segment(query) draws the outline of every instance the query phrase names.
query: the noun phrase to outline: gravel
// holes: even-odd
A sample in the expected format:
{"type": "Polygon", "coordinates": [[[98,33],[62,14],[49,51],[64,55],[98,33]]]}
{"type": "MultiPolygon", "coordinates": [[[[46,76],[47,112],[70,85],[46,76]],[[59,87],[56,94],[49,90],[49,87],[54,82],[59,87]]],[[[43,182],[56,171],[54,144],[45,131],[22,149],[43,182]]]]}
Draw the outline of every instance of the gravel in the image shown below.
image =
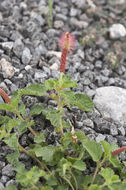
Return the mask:
{"type": "MultiPolygon", "coordinates": [[[[73,108],[69,114],[71,118],[74,114],[75,122],[75,128],[83,131],[87,134],[89,138],[97,141],[106,140],[110,143],[114,142],[121,146],[126,146],[126,112],[125,108],[126,96],[126,81],[125,47],[126,23],[124,16],[125,10],[125,0],[119,0],[114,2],[97,0],[93,2],[96,7],[95,11],[89,7],[86,0],[78,0],[62,1],[54,0],[52,29],[48,27],[47,22],[48,5],[46,0],[34,1],[27,0],[23,2],[21,0],[15,1],[2,0],[0,3],[0,64],[0,86],[11,96],[15,90],[22,88],[32,83],[43,83],[45,79],[59,77],[59,68],[60,64],[61,50],[58,46],[58,40],[62,33],[66,31],[72,32],[76,38],[75,48],[67,57],[66,71],[65,73],[72,76],[72,79],[78,81],[78,88],[73,90],[77,92],[88,94],[93,100],[95,104],[95,110],[91,113],[81,112],[78,108],[73,108]],[[111,60],[110,53],[108,57],[108,52],[112,52],[114,56],[118,58],[118,64],[113,66],[111,60]],[[84,45],[82,41],[87,35],[89,40],[84,45]],[[92,33],[95,37],[92,41],[89,37],[92,33]]],[[[0,190],[1,190],[9,184],[15,184],[15,175],[10,164],[5,160],[6,155],[12,151],[12,150],[0,142],[0,190]]],[[[35,118],[35,130],[46,132],[48,143],[57,144],[57,136],[53,129],[45,119],[39,116],[35,118]]],[[[49,101],[44,97],[39,98],[25,96],[23,100],[28,110],[35,104],[44,102],[45,106],[56,106],[55,101],[49,101]]],[[[31,141],[31,133],[28,132],[22,135],[20,142],[23,146],[28,148],[31,141]]],[[[26,156],[22,155],[21,158],[29,168],[34,164],[26,156]]],[[[126,154],[119,158],[125,161],[126,154]]],[[[1,96],[0,102],[3,103],[1,96]]]]}

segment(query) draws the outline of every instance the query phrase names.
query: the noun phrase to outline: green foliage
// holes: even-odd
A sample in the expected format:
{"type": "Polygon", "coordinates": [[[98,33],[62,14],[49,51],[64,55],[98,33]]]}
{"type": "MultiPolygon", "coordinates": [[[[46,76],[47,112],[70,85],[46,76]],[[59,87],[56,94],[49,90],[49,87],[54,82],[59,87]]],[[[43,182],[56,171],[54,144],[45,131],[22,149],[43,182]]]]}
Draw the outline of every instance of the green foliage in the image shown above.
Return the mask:
{"type": "Polygon", "coordinates": [[[48,26],[50,29],[52,27],[53,15],[53,0],[48,0],[48,4],[49,8],[47,16],[47,20],[48,26]]]}
{"type": "MultiPolygon", "coordinates": [[[[126,173],[125,168],[125,162],[121,164],[117,157],[112,156],[111,152],[115,150],[115,146],[103,141],[100,144],[94,141],[88,139],[88,137],[81,131],[75,131],[74,127],[68,119],[66,113],[67,108],[71,109],[76,106],[83,111],[92,111],[94,106],[93,102],[87,95],[75,93],[71,89],[77,87],[77,83],[69,76],[65,75],[62,73],[59,79],[53,79],[45,81],[44,85],[38,84],[32,84],[27,87],[17,90],[12,96],[10,104],[0,104],[0,109],[6,111],[12,112],[12,117],[4,116],[0,116],[0,139],[9,146],[10,146],[13,151],[12,153],[7,155],[7,159],[13,166],[13,168],[16,173],[16,181],[21,186],[20,190],[70,190],[68,189],[77,190],[116,190],[116,187],[120,188],[123,190],[126,185],[125,176],[126,173]],[[41,114],[45,116],[47,120],[49,120],[59,138],[56,146],[48,144],[46,141],[46,135],[39,132],[34,131],[32,127],[34,126],[34,118],[41,114]],[[57,106],[48,108],[40,104],[33,106],[29,114],[26,111],[26,106],[20,102],[23,95],[38,96],[47,95],[49,99],[55,100],[57,106]],[[30,144],[28,150],[21,146],[19,139],[20,139],[21,135],[27,132],[27,128],[34,136],[33,144],[30,144]],[[21,151],[35,161],[35,165],[31,168],[25,168],[25,165],[19,161],[21,151]],[[89,173],[89,167],[94,167],[95,171],[89,173]],[[114,170],[114,169],[116,169],[116,174],[114,170]]],[[[17,190],[16,186],[10,185],[4,189],[7,190],[17,190]]]]}
{"type": "Polygon", "coordinates": [[[84,143],[83,144],[84,147],[91,156],[94,161],[97,162],[101,159],[103,152],[101,147],[97,142],[93,141],[88,141],[84,143]]]}

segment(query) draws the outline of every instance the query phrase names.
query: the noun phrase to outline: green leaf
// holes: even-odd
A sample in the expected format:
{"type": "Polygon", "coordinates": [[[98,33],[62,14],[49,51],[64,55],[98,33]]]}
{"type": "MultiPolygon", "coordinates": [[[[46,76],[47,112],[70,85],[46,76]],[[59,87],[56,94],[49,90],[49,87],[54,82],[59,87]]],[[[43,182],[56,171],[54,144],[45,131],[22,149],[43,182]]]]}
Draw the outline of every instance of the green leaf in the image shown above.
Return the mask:
{"type": "Polygon", "coordinates": [[[31,184],[36,184],[39,180],[39,178],[45,176],[45,172],[42,170],[41,170],[36,166],[34,166],[34,167],[29,170],[31,171],[26,171],[25,169],[25,171],[20,173],[18,172],[16,176],[17,183],[18,181],[21,185],[26,187],[30,185],[31,184]]]}
{"type": "Polygon", "coordinates": [[[100,144],[99,144],[95,141],[89,141],[91,140],[88,141],[83,143],[82,141],[82,144],[83,146],[87,151],[95,162],[99,161],[101,159],[103,152],[101,147],[100,144]]]}
{"type": "Polygon", "coordinates": [[[82,160],[79,160],[75,161],[73,165],[72,166],[72,167],[81,171],[82,171],[86,170],[86,165],[82,160]]]}
{"type": "Polygon", "coordinates": [[[0,125],[1,125],[8,122],[11,118],[7,116],[4,116],[0,115],[0,125]]]}
{"type": "Polygon", "coordinates": [[[45,142],[45,135],[40,133],[41,134],[36,134],[38,135],[34,137],[34,142],[37,143],[45,142]]]}
{"type": "Polygon", "coordinates": [[[32,84],[28,86],[23,89],[22,88],[21,95],[31,95],[38,96],[42,96],[46,94],[46,90],[45,87],[40,84],[32,84]]]}
{"type": "Polygon", "coordinates": [[[101,171],[98,173],[102,176],[103,176],[106,182],[106,183],[108,186],[114,183],[116,183],[120,182],[119,176],[118,175],[114,175],[114,173],[112,169],[110,168],[104,168],[106,169],[102,168],[101,167],[101,171]]]}
{"type": "Polygon", "coordinates": [[[84,94],[75,94],[76,102],[75,100],[75,105],[82,110],[91,112],[93,110],[94,106],[93,101],[92,102],[91,98],[84,94]]]}
{"type": "Polygon", "coordinates": [[[31,109],[30,114],[31,116],[35,115],[39,115],[44,109],[44,107],[40,105],[36,105],[31,109]]]}
{"type": "Polygon", "coordinates": [[[2,190],[17,190],[17,188],[13,185],[11,184],[9,185],[5,188],[2,190]]]}
{"type": "Polygon", "coordinates": [[[57,181],[55,177],[54,179],[54,175],[52,173],[50,174],[44,176],[44,177],[46,180],[46,184],[50,186],[56,186],[57,185],[57,181]]]}
{"type": "Polygon", "coordinates": [[[110,144],[108,142],[104,141],[100,141],[101,145],[102,144],[104,151],[104,157],[109,160],[111,157],[111,150],[112,152],[110,144]]]}
{"type": "Polygon", "coordinates": [[[41,112],[46,116],[46,119],[50,120],[51,124],[54,126],[58,128],[60,127],[60,120],[63,115],[60,111],[50,108],[51,109],[45,109],[41,112]]]}
{"type": "Polygon", "coordinates": [[[22,116],[25,117],[26,115],[26,109],[24,104],[21,104],[18,108],[19,114],[20,112],[22,116]]]}
{"type": "Polygon", "coordinates": [[[64,88],[69,88],[76,87],[74,88],[78,87],[78,86],[77,82],[72,80],[72,77],[67,75],[63,75],[63,77],[61,83],[62,83],[61,87],[64,88]]]}
{"type": "Polygon", "coordinates": [[[42,190],[53,190],[53,188],[49,186],[45,186],[40,189],[42,190]]]}
{"type": "Polygon", "coordinates": [[[79,132],[75,132],[75,134],[77,137],[77,139],[83,143],[87,142],[88,138],[87,137],[82,131],[77,131],[79,132]]]}
{"type": "Polygon", "coordinates": [[[27,131],[27,125],[28,125],[26,121],[21,121],[17,128],[19,133],[20,134],[21,134],[27,131]]]}
{"type": "Polygon", "coordinates": [[[65,176],[67,169],[69,169],[72,165],[72,163],[67,160],[68,159],[62,158],[59,163],[59,167],[62,169],[62,173],[59,175],[65,176]]]}
{"type": "Polygon", "coordinates": [[[90,190],[103,190],[96,184],[94,184],[90,186],[89,189],[90,190]]]}
{"type": "Polygon", "coordinates": [[[110,145],[108,142],[104,141],[99,142],[102,144],[104,150],[104,154],[105,160],[109,160],[114,167],[116,168],[120,168],[121,170],[121,163],[117,157],[113,156],[112,156],[111,152],[113,151],[113,145],[110,145]]]}
{"type": "Polygon", "coordinates": [[[61,93],[60,91],[60,95],[63,99],[64,97],[64,105],[68,105],[70,109],[71,107],[72,109],[72,107],[75,103],[75,99],[76,101],[74,92],[70,91],[62,91],[61,93]]]}
{"type": "Polygon", "coordinates": [[[48,79],[50,80],[45,80],[44,85],[47,91],[48,90],[56,89],[56,85],[57,87],[59,85],[59,81],[56,79],[48,79]]]}
{"type": "Polygon", "coordinates": [[[18,140],[16,136],[16,134],[11,134],[10,136],[4,139],[4,142],[9,146],[15,149],[16,151],[18,148],[18,140]]]}
{"type": "Polygon", "coordinates": [[[51,145],[49,145],[44,147],[38,146],[37,146],[34,148],[36,156],[38,157],[42,157],[44,161],[45,160],[46,162],[50,162],[53,158],[53,156],[55,149],[55,147],[51,145]]]}
{"type": "Polygon", "coordinates": [[[18,159],[20,155],[18,150],[16,150],[16,151],[12,153],[7,155],[7,158],[8,162],[12,164],[12,165],[16,165],[14,164],[18,163],[18,159]]]}
{"type": "MultiPolygon", "coordinates": [[[[32,84],[28,86],[23,89],[20,89],[16,90],[11,98],[11,100],[10,104],[12,108],[12,110],[17,107],[17,106],[20,101],[22,95],[31,95],[38,96],[42,96],[46,94],[46,90],[45,87],[40,84],[32,84]]],[[[11,111],[10,109],[9,111],[11,111]]]]}
{"type": "Polygon", "coordinates": [[[2,103],[4,104],[0,104],[0,110],[8,111],[13,112],[13,105],[11,103],[7,104],[8,103],[2,103]]]}
{"type": "Polygon", "coordinates": [[[63,185],[59,185],[56,190],[68,190],[68,187],[67,187],[63,185]]]}

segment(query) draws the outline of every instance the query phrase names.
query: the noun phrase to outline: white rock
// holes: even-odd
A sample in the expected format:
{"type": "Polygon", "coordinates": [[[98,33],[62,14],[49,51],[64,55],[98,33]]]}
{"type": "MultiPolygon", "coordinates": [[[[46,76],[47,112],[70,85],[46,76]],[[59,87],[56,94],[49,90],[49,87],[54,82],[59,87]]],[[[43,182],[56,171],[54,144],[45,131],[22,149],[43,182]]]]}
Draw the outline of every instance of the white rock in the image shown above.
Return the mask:
{"type": "Polygon", "coordinates": [[[32,69],[33,68],[29,65],[27,65],[26,67],[25,65],[25,70],[28,71],[32,69]]]}
{"type": "Polygon", "coordinates": [[[105,119],[106,118],[111,119],[117,122],[118,122],[123,125],[126,124],[126,90],[119,87],[110,86],[108,87],[103,87],[96,89],[96,93],[94,98],[94,102],[95,106],[105,119]]]}
{"type": "Polygon", "coordinates": [[[55,63],[51,66],[50,65],[50,69],[54,70],[58,70],[58,65],[59,64],[55,63]]]}
{"type": "Polygon", "coordinates": [[[56,57],[61,58],[61,52],[53,51],[48,51],[48,54],[58,56],[56,57]]]}
{"type": "Polygon", "coordinates": [[[122,37],[125,37],[126,35],[126,28],[121,24],[114,24],[109,28],[110,38],[113,39],[118,39],[122,37]]]}
{"type": "Polygon", "coordinates": [[[7,78],[12,78],[14,74],[14,69],[10,62],[9,62],[4,58],[3,57],[0,61],[0,71],[1,69],[4,74],[4,77],[7,78]]]}

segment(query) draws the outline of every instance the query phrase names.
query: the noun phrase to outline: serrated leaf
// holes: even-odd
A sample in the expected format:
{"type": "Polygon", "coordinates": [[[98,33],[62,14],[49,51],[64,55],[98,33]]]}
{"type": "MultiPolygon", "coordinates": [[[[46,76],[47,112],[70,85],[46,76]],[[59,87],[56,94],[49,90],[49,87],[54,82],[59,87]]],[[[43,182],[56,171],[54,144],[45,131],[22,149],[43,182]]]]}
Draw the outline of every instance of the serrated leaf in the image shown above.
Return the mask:
{"type": "Polygon", "coordinates": [[[107,185],[111,185],[111,184],[120,182],[119,176],[118,175],[114,175],[114,171],[110,168],[101,168],[101,172],[100,170],[99,174],[104,177],[105,180],[107,185]]]}
{"type": "Polygon", "coordinates": [[[99,161],[101,159],[103,152],[101,147],[100,144],[99,144],[95,141],[93,141],[89,140],[89,141],[83,143],[82,141],[82,144],[83,146],[87,151],[95,162],[99,161]]]}
{"type": "Polygon", "coordinates": [[[34,137],[34,142],[36,143],[40,143],[45,142],[45,135],[43,134],[36,134],[38,135],[34,137]]]}
{"type": "Polygon", "coordinates": [[[4,104],[0,104],[0,110],[8,111],[12,112],[13,110],[13,105],[11,103],[7,104],[8,103],[2,103],[4,104]]]}
{"type": "Polygon", "coordinates": [[[23,89],[19,89],[15,91],[11,98],[10,106],[11,104],[12,108],[16,108],[18,104],[20,101],[22,95],[31,95],[38,96],[42,96],[46,94],[46,90],[45,87],[40,84],[32,84],[28,86],[23,89]]]}
{"type": "Polygon", "coordinates": [[[42,96],[46,94],[46,90],[45,87],[40,84],[32,84],[28,86],[23,89],[22,88],[21,94],[24,95],[31,95],[38,96],[42,96]]]}
{"type": "Polygon", "coordinates": [[[48,90],[56,89],[56,87],[59,83],[60,82],[56,79],[48,79],[50,80],[45,80],[44,85],[47,91],[48,90]]]}
{"type": "Polygon", "coordinates": [[[61,97],[64,98],[64,105],[68,105],[69,108],[73,108],[72,107],[75,103],[75,99],[76,101],[74,92],[70,91],[62,91],[60,94],[61,97]]]}
{"type": "Polygon", "coordinates": [[[72,167],[81,171],[84,171],[86,169],[86,165],[82,160],[79,160],[75,161],[73,165],[72,166],[72,167]]]}
{"type": "Polygon", "coordinates": [[[51,174],[53,173],[46,175],[44,177],[46,180],[46,184],[50,186],[56,186],[57,185],[57,181],[55,177],[54,179],[54,176],[51,174]]]}
{"type": "Polygon", "coordinates": [[[84,111],[88,111],[91,112],[93,110],[94,106],[93,102],[90,97],[84,94],[75,94],[76,102],[75,100],[75,105],[79,108],[84,111]]]}
{"type": "Polygon", "coordinates": [[[46,119],[50,120],[51,124],[54,126],[59,128],[60,126],[60,120],[63,115],[60,111],[50,108],[51,109],[43,109],[42,112],[46,117],[46,119]]]}
{"type": "Polygon", "coordinates": [[[31,116],[35,115],[39,115],[42,111],[44,108],[44,107],[40,105],[36,105],[31,109],[30,114],[31,116]]]}
{"type": "Polygon", "coordinates": [[[62,84],[61,87],[64,88],[69,88],[76,87],[74,88],[78,87],[78,86],[77,82],[72,80],[72,77],[67,75],[63,75],[62,82],[61,80],[62,84]]]}
{"type": "Polygon", "coordinates": [[[7,116],[4,116],[0,115],[0,125],[1,125],[9,121],[11,118],[7,116]]]}
{"type": "Polygon", "coordinates": [[[18,159],[20,155],[18,150],[16,150],[16,151],[12,153],[7,155],[7,158],[8,162],[12,164],[12,165],[16,165],[14,164],[18,163],[18,159]]]}
{"type": "Polygon", "coordinates": [[[25,170],[22,174],[22,172],[20,173],[18,172],[16,176],[17,183],[18,181],[22,186],[26,187],[30,185],[30,183],[32,187],[32,184],[36,184],[38,182],[39,178],[45,176],[45,172],[42,170],[41,170],[36,166],[35,166],[28,171],[25,170]]]}
{"type": "Polygon", "coordinates": [[[18,108],[19,114],[20,112],[23,117],[26,116],[26,109],[24,104],[21,104],[18,108]]]}
{"type": "Polygon", "coordinates": [[[53,158],[53,156],[55,149],[55,147],[51,145],[43,147],[40,146],[37,146],[34,148],[36,156],[38,157],[42,157],[44,161],[45,160],[46,162],[50,162],[53,158]]]}
{"type": "Polygon", "coordinates": [[[17,134],[11,134],[10,136],[5,138],[4,141],[5,143],[16,150],[18,149],[18,141],[16,135],[17,134]]]}
{"type": "Polygon", "coordinates": [[[23,133],[27,131],[27,125],[28,125],[26,121],[21,121],[18,125],[17,129],[18,129],[19,134],[23,133]]]}

